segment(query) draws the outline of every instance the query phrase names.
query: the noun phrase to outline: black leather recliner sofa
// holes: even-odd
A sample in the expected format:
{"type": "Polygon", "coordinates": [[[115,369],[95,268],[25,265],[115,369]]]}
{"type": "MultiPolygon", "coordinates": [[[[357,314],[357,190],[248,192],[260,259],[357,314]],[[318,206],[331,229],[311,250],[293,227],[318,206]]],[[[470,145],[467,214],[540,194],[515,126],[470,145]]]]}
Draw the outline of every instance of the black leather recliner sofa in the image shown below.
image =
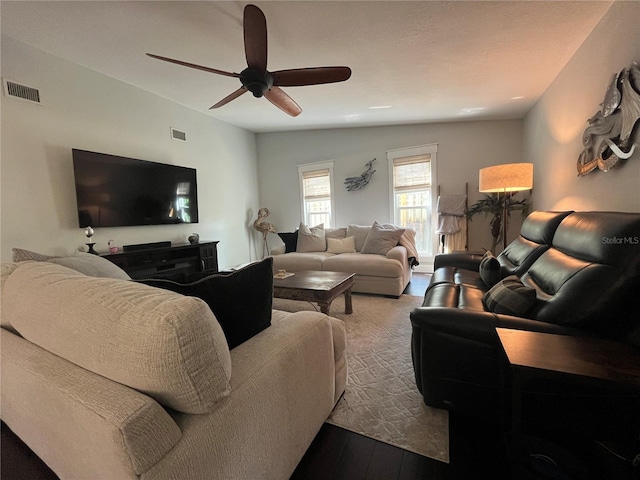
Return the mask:
{"type": "Polygon", "coordinates": [[[436,257],[433,276],[425,294],[423,305],[412,312],[412,353],[416,382],[426,404],[471,416],[485,416],[507,411],[511,405],[509,369],[495,329],[499,327],[571,335],[588,335],[604,337],[628,343],[640,349],[640,213],[600,212],[532,212],[524,221],[520,234],[497,258],[501,277],[517,274],[524,286],[536,289],[534,303],[524,316],[488,312],[481,299],[489,289],[480,276],[480,264],[483,256],[464,253],[443,254],[436,257]]]}

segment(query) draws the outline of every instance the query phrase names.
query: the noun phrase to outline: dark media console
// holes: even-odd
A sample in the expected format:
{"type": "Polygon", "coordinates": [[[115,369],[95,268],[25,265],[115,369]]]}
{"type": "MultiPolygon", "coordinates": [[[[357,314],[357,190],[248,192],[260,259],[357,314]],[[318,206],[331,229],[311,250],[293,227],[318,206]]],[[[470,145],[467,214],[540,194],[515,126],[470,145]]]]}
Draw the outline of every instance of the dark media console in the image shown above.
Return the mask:
{"type": "Polygon", "coordinates": [[[134,279],[151,278],[170,278],[178,274],[200,272],[218,273],[217,246],[218,241],[196,243],[194,244],[181,244],[172,246],[170,242],[158,242],[150,244],[130,245],[124,247],[122,252],[111,254],[102,254],[101,256],[120,267],[134,279]]]}

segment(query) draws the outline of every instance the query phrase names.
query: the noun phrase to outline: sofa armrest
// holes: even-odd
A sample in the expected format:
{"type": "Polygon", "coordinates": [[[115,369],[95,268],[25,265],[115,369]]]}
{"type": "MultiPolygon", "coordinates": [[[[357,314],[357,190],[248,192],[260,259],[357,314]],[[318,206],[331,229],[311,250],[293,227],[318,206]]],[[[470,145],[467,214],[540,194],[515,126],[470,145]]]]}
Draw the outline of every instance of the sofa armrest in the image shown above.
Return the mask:
{"type": "Polygon", "coordinates": [[[583,331],[554,324],[513,316],[493,313],[443,307],[418,307],[411,312],[410,317],[414,329],[432,330],[466,339],[497,345],[498,338],[495,329],[497,327],[567,335],[582,336],[589,334],[583,331]]]}
{"type": "Polygon", "coordinates": [[[434,270],[445,266],[460,268],[478,272],[479,270],[479,266],[483,255],[468,253],[450,253],[446,254],[440,254],[435,256],[434,263],[434,270]]]}
{"type": "Polygon", "coordinates": [[[177,425],[167,412],[153,399],[135,390],[88,371],[39,347],[20,337],[0,329],[2,364],[2,419],[60,478],[138,478],[159,461],[178,443],[182,435],[177,425]]]}
{"type": "Polygon", "coordinates": [[[280,245],[282,246],[278,246],[270,250],[270,255],[277,255],[284,254],[286,253],[286,249],[285,245],[280,245]]]}
{"type": "Polygon", "coordinates": [[[398,260],[403,266],[408,265],[408,255],[406,247],[398,245],[389,250],[386,255],[386,258],[398,260]]]}

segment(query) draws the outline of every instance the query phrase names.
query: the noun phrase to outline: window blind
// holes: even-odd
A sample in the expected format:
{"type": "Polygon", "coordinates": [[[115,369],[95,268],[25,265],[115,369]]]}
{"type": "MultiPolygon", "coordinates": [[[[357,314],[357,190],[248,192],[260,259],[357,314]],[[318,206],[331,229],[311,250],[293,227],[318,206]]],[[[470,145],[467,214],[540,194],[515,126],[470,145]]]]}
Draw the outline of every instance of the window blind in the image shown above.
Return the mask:
{"type": "Polygon", "coordinates": [[[304,193],[304,200],[310,200],[330,197],[331,193],[330,177],[330,173],[329,169],[324,169],[320,170],[308,171],[302,173],[304,193]]]}
{"type": "Polygon", "coordinates": [[[413,190],[417,188],[429,188],[431,185],[431,166],[430,162],[431,158],[430,154],[412,156],[393,159],[393,171],[394,191],[413,190]]]}

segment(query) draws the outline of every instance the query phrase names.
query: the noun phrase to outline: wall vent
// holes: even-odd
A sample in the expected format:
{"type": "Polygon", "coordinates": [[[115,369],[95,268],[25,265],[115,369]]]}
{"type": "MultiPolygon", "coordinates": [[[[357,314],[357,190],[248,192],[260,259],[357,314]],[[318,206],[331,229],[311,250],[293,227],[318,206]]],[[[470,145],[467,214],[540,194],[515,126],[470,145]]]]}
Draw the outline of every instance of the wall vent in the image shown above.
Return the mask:
{"type": "Polygon", "coordinates": [[[171,138],[175,140],[184,141],[186,142],[186,132],[181,131],[171,127],[171,138]]]}
{"type": "Polygon", "coordinates": [[[15,82],[8,80],[3,80],[4,91],[6,95],[30,101],[38,104],[42,104],[39,90],[35,88],[19,84],[15,82]]]}

